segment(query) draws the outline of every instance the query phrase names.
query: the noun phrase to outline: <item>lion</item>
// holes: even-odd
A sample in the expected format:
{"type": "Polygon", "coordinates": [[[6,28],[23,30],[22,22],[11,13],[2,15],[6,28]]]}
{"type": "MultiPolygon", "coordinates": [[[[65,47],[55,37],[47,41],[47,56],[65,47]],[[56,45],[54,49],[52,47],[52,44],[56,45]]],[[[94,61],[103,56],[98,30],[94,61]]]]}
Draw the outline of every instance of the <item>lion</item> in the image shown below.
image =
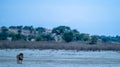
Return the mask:
{"type": "Polygon", "coordinates": [[[24,57],[23,53],[21,53],[16,56],[17,60],[17,64],[22,64],[23,58],[24,57]]]}

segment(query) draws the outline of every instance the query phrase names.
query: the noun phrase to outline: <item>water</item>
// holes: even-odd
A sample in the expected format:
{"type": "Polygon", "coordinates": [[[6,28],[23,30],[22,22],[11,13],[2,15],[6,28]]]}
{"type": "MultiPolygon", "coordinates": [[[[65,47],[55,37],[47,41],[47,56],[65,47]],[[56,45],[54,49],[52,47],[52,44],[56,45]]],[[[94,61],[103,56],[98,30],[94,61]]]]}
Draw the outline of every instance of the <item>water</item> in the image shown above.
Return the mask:
{"type": "Polygon", "coordinates": [[[3,49],[5,50],[0,50],[0,67],[120,67],[120,52],[112,51],[100,51],[102,52],[94,51],[95,52],[91,51],[77,51],[79,52],[72,50],[66,50],[68,51],[64,50],[36,50],[20,49],[10,49],[12,50],[8,49],[7,50],[3,49]],[[24,53],[24,57],[23,64],[17,64],[16,61],[16,55],[20,53],[22,53],[20,52],[24,53]]]}

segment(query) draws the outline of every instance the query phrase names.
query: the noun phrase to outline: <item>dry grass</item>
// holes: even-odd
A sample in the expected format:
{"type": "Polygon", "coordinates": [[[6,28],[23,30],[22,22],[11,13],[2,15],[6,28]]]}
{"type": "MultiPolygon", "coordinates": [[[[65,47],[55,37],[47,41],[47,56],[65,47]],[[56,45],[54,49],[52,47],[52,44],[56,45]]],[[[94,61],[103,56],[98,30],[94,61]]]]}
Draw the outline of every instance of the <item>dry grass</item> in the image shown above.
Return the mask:
{"type": "Polygon", "coordinates": [[[119,51],[120,49],[120,44],[109,44],[111,43],[107,44],[95,44],[93,45],[87,44],[80,42],[72,42],[68,43],[62,42],[48,42],[44,41],[40,42],[33,42],[19,41],[11,41],[13,42],[9,41],[0,41],[0,49],[22,49],[20,48],[25,49],[54,49],[58,50],[58,49],[73,50],[79,50],[77,51],[82,50],[89,50],[94,51],[99,50],[97,51],[102,50],[112,50],[119,51]]]}

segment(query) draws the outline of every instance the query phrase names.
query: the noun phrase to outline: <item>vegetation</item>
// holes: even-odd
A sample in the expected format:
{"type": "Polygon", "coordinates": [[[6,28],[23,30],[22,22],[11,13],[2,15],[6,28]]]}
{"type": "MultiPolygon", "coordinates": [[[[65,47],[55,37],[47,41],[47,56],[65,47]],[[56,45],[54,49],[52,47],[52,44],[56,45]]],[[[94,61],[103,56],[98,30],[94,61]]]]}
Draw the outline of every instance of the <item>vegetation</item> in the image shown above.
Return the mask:
{"type": "Polygon", "coordinates": [[[59,26],[55,28],[53,28],[52,33],[55,33],[57,35],[62,35],[66,32],[69,32],[71,30],[70,27],[64,26],[59,26]]]}
{"type": "Polygon", "coordinates": [[[70,43],[63,42],[59,42],[45,41],[34,42],[36,41],[33,42],[29,41],[25,42],[27,41],[0,41],[0,49],[56,49],[56,50],[60,49],[71,50],[75,50],[79,51],[80,50],[84,50],[89,51],[87,50],[94,51],[109,50],[120,51],[120,44],[113,44],[109,43],[103,44],[105,43],[100,44],[96,44],[98,45],[94,44],[92,45],[83,43],[83,42],[78,41],[76,42],[68,42],[70,43]]]}
{"type": "Polygon", "coordinates": [[[56,49],[60,48],[61,49],[72,49],[83,50],[81,49],[94,50],[98,49],[101,50],[109,50],[107,49],[113,50],[111,49],[116,50],[120,50],[120,36],[117,36],[119,35],[112,37],[114,36],[103,36],[95,35],[91,35],[84,33],[79,33],[79,31],[75,29],[71,29],[70,27],[66,26],[60,26],[56,27],[51,30],[46,28],[40,27],[35,28],[32,26],[13,26],[7,27],[4,26],[0,27],[0,48],[20,48],[18,47],[23,48],[40,48],[40,49],[44,47],[45,49],[49,48],[53,49],[52,48],[56,49]],[[42,44],[46,43],[44,44],[46,45],[41,45],[41,41],[42,43],[42,44]],[[15,45],[10,45],[10,44],[14,44],[15,45]],[[4,42],[5,41],[7,42],[4,42]],[[33,45],[34,44],[36,45],[33,45]],[[53,44],[55,45],[52,45],[53,44]],[[60,45],[57,45],[58,44],[60,45]]]}
{"type": "Polygon", "coordinates": [[[96,44],[98,40],[98,37],[94,35],[95,36],[91,36],[91,39],[90,44],[96,44]]]}
{"type": "Polygon", "coordinates": [[[118,36],[118,35],[114,37],[110,36],[103,36],[93,35],[89,36],[91,35],[84,33],[79,33],[79,31],[75,29],[72,30],[70,27],[66,26],[60,26],[56,27],[51,30],[41,27],[34,28],[33,26],[13,26],[7,27],[3,26],[1,27],[0,28],[0,40],[9,40],[7,39],[11,38],[11,41],[16,41],[20,40],[25,41],[30,41],[34,39],[36,41],[55,41],[56,39],[57,37],[58,39],[57,35],[58,37],[59,35],[59,40],[61,40],[61,42],[65,42],[63,41],[68,42],[77,41],[81,41],[85,42],[89,44],[97,44],[98,42],[105,43],[114,43],[112,42],[116,43],[120,43],[120,36],[118,36]]]}
{"type": "Polygon", "coordinates": [[[75,34],[71,31],[67,32],[66,31],[63,35],[63,39],[67,42],[69,42],[73,41],[74,37],[73,35],[75,34]]]}

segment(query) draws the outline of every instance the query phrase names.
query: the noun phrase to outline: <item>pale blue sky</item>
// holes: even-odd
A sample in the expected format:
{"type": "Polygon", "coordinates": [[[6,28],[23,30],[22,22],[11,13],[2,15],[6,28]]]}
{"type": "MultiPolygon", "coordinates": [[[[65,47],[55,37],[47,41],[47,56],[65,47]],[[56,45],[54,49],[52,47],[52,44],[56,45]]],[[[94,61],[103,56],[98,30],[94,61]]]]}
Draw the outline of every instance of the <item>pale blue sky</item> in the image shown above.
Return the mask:
{"type": "Polygon", "coordinates": [[[69,26],[73,29],[77,29],[78,30],[82,33],[86,33],[94,35],[110,35],[114,36],[116,35],[120,35],[120,0],[0,0],[0,26],[4,26],[19,25],[28,25],[28,26],[32,25],[35,27],[39,27],[37,26],[49,28],[51,29],[60,25],[64,25],[69,26]]]}

